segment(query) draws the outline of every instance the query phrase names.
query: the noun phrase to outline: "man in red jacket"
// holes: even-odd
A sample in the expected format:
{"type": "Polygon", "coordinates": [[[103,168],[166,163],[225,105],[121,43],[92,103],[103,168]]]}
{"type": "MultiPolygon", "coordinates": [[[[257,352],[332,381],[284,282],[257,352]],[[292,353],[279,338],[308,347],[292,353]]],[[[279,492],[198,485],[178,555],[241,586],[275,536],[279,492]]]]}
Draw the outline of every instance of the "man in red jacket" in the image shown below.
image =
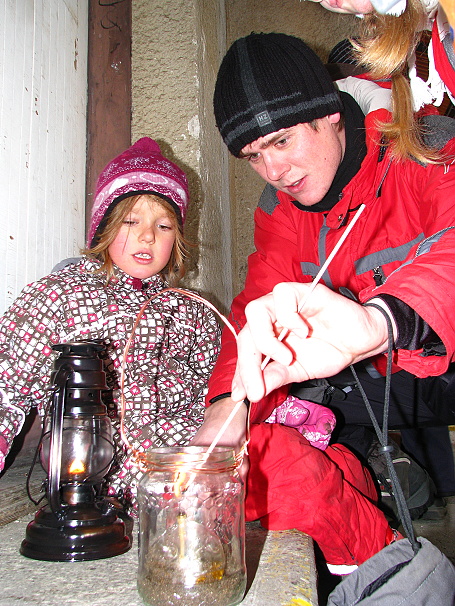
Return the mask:
{"type": "MultiPolygon", "coordinates": [[[[394,162],[390,148],[380,144],[375,125],[376,119],[388,120],[388,111],[380,110],[365,118],[352,97],[338,93],[320,60],[301,40],[282,34],[252,34],[233,43],[220,66],[214,97],[215,116],[220,133],[232,154],[245,159],[268,182],[255,213],[255,252],[250,258],[245,288],[232,304],[230,321],[240,329],[246,324],[245,307],[249,302],[270,292],[279,282],[310,283],[338,242],[361,204],[366,207],[341,250],[324,274],[322,282],[335,293],[361,303],[372,299],[394,319],[396,360],[390,416],[391,426],[412,426],[416,418],[419,423],[440,425],[447,421],[440,412],[427,406],[424,390],[431,390],[431,383],[416,382],[415,376],[427,377],[445,372],[455,353],[455,317],[447,308],[455,293],[452,277],[455,269],[455,209],[447,192],[455,185],[455,172],[449,165],[423,166],[413,162],[394,162]]],[[[270,529],[298,527],[317,540],[329,564],[357,565],[390,541],[390,531],[378,509],[371,504],[375,491],[361,465],[346,447],[335,444],[323,452],[310,447],[305,439],[293,428],[263,423],[287,395],[289,387],[282,385],[251,405],[251,433],[246,508],[247,519],[259,519],[270,529]]],[[[205,422],[194,443],[209,444],[236,403],[230,394],[237,361],[237,344],[229,332],[224,332],[221,352],[210,382],[205,422]]],[[[358,371],[375,410],[382,414],[387,326],[380,309],[362,306],[364,324],[348,326],[350,334],[374,333],[358,371]]],[[[343,440],[360,451],[366,446],[365,427],[371,424],[358,391],[345,376],[336,376],[326,392],[337,396],[329,402],[339,415],[343,440]],[[363,435],[355,442],[356,431],[363,435]]],[[[453,123],[445,130],[430,122],[428,145],[443,148],[441,154],[455,155],[453,123]]],[[[223,436],[223,443],[240,449],[244,441],[247,410],[243,405],[223,436]]],[[[329,367],[330,360],[315,355],[313,362],[324,370],[318,376],[331,377],[351,361],[329,367]]],[[[296,394],[310,400],[308,390],[296,394]]]]}

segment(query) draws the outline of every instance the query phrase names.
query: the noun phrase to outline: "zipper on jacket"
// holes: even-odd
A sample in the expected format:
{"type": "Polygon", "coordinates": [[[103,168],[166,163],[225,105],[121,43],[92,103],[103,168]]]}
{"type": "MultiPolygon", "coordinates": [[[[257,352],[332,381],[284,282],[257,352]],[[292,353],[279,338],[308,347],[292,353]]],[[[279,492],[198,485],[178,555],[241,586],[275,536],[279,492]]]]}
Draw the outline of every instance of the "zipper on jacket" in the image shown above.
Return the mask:
{"type": "Polygon", "coordinates": [[[381,266],[376,266],[378,267],[373,268],[373,276],[376,286],[380,286],[384,283],[385,279],[385,275],[383,271],[381,266]]]}

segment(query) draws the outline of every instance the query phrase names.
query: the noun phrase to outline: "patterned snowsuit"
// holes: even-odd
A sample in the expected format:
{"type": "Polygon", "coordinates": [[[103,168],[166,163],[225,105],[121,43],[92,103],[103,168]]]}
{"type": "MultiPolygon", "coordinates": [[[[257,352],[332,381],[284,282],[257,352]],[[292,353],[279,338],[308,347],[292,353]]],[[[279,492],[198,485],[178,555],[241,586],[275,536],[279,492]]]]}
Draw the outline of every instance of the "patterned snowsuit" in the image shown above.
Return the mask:
{"type": "MultiPolygon", "coordinates": [[[[97,261],[84,257],[77,262],[26,287],[0,321],[0,437],[10,446],[31,407],[36,405],[41,415],[47,402],[51,370],[57,353],[50,348],[57,343],[81,340],[101,340],[106,346],[105,366],[108,387],[113,390],[112,402],[107,402],[118,447],[118,465],[111,477],[110,492],[125,491],[134,493],[139,474],[126,458],[118,437],[119,378],[124,349],[141,306],[149,298],[167,286],[158,275],[152,277],[145,290],[135,290],[131,277],[116,267],[116,277],[107,286],[105,273],[93,273],[99,266],[97,261]]],[[[219,326],[213,313],[202,304],[176,292],[164,292],[150,302],[137,328],[129,353],[126,367],[125,396],[127,403],[125,426],[129,441],[136,449],[143,451],[152,446],[186,445],[202,423],[207,382],[219,351],[219,326]]]]}

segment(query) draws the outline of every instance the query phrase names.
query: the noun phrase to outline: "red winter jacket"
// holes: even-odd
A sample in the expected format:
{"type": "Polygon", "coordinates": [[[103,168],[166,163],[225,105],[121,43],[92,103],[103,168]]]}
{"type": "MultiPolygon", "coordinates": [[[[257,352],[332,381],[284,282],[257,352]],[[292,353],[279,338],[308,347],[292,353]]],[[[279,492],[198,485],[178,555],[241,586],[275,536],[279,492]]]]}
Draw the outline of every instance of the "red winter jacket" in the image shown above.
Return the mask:
{"type": "MultiPolygon", "coordinates": [[[[385,110],[379,110],[366,116],[367,140],[367,154],[357,174],[344,189],[340,201],[327,213],[310,213],[295,207],[290,196],[267,185],[255,213],[255,252],[249,258],[245,288],[232,302],[230,321],[240,329],[245,323],[244,308],[249,301],[268,293],[279,281],[310,282],[335,246],[361,203],[367,205],[353,230],[332,262],[322,281],[333,290],[345,294],[349,292],[362,302],[382,293],[392,295],[405,302],[432,327],[445,344],[446,356],[424,355],[422,350],[397,350],[394,355],[394,363],[400,368],[420,377],[443,374],[455,356],[455,161],[449,159],[446,164],[424,166],[412,161],[397,163],[391,161],[389,153],[379,145],[375,119],[387,120],[389,113],[385,110]],[[380,286],[376,286],[375,277],[380,276],[386,281],[380,286]]],[[[211,377],[207,402],[220,394],[229,393],[236,363],[236,344],[230,332],[224,329],[221,353],[211,377]]],[[[443,147],[449,158],[455,158],[455,122],[445,117],[431,116],[426,119],[433,126],[428,143],[443,147]]],[[[265,419],[286,396],[287,388],[280,388],[252,407],[252,422],[259,422],[265,419]]],[[[374,359],[376,368],[384,368],[384,356],[374,359]]]]}

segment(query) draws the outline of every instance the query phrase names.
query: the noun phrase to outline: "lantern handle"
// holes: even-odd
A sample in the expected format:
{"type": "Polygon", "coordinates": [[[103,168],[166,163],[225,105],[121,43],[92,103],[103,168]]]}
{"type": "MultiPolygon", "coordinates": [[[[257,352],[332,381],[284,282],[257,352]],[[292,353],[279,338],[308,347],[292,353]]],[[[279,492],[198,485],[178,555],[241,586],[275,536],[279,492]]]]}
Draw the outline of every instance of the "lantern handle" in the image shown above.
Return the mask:
{"type": "Polygon", "coordinates": [[[53,395],[53,403],[51,411],[51,425],[48,474],[49,490],[49,504],[52,512],[58,518],[62,517],[61,509],[62,505],[60,497],[61,462],[62,452],[62,442],[63,422],[65,403],[66,386],[71,370],[62,366],[56,374],[54,382],[58,388],[53,395]]]}

